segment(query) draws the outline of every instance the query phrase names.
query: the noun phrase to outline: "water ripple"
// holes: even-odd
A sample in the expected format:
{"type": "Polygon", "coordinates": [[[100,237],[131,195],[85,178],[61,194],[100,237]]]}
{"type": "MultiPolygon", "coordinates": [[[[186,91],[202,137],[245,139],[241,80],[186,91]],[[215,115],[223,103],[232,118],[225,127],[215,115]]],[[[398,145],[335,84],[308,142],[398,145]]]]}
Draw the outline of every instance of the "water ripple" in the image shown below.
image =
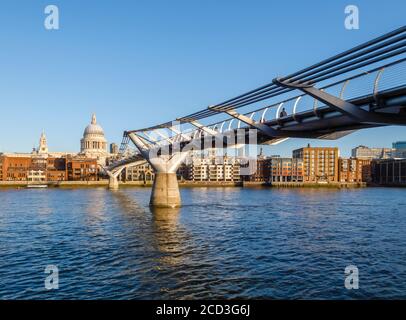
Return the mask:
{"type": "Polygon", "coordinates": [[[0,299],[230,299],[247,298],[270,299],[286,298],[299,299],[343,299],[406,298],[406,210],[405,189],[366,189],[352,190],[304,189],[191,188],[182,190],[184,205],[180,210],[156,209],[150,210],[148,203],[150,189],[138,188],[113,192],[103,189],[0,190],[0,299]],[[344,287],[344,269],[352,263],[360,269],[360,289],[348,291],[344,287]],[[45,267],[51,263],[59,267],[59,290],[49,291],[44,289],[45,267]]]}

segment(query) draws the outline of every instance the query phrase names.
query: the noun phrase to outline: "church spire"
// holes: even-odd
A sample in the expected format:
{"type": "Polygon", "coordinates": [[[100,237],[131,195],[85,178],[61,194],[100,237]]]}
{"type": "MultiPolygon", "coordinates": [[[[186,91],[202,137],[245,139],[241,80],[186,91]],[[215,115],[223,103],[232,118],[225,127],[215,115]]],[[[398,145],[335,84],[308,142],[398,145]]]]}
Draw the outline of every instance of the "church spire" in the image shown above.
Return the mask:
{"type": "Polygon", "coordinates": [[[93,114],[92,117],[91,124],[95,125],[97,123],[96,114],[93,114]]]}
{"type": "Polygon", "coordinates": [[[41,134],[39,146],[38,153],[44,154],[42,153],[48,153],[48,149],[46,136],[44,130],[43,130],[41,134]]]}

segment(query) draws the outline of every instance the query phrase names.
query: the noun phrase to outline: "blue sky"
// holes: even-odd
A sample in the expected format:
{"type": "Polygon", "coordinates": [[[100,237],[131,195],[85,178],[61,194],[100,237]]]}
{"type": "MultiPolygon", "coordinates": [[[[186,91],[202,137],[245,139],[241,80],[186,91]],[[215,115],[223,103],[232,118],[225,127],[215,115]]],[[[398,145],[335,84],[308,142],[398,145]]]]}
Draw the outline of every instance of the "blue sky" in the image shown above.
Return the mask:
{"type": "MultiPolygon", "coordinates": [[[[93,111],[97,113],[99,123],[104,127],[109,142],[120,142],[123,130],[148,126],[188,114],[269,82],[276,76],[290,73],[326,57],[396,28],[405,23],[406,1],[242,1],[236,0],[174,1],[85,1],[71,0],[67,1],[3,0],[0,4],[0,151],[29,151],[37,144],[41,131],[45,129],[51,151],[78,151],[80,139],[93,111]],[[45,18],[44,9],[47,4],[56,4],[60,11],[60,30],[47,32],[43,24],[45,18]],[[347,31],[344,27],[344,7],[349,4],[356,4],[360,11],[360,30],[347,31]]],[[[389,147],[392,141],[406,140],[406,127],[387,127],[361,131],[336,141],[316,141],[293,139],[274,147],[265,149],[267,153],[289,155],[292,149],[302,146],[310,142],[314,145],[331,145],[340,147],[342,155],[348,155],[351,148],[359,144],[389,147]]]]}

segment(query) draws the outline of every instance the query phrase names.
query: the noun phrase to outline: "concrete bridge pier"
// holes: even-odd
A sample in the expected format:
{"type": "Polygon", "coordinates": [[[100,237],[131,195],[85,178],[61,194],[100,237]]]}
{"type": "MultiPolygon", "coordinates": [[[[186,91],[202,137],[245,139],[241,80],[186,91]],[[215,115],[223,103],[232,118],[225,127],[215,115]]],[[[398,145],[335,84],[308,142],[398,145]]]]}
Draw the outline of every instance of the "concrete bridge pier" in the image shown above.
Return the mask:
{"type": "Polygon", "coordinates": [[[117,177],[113,175],[112,175],[110,176],[109,177],[109,189],[115,190],[119,189],[119,182],[118,177],[117,177]]]}
{"type": "Polygon", "coordinates": [[[163,208],[175,208],[181,206],[181,200],[179,188],[176,173],[156,172],[151,194],[150,203],[151,206],[163,208]]]}
{"type": "Polygon", "coordinates": [[[119,188],[119,177],[125,167],[123,166],[119,167],[114,170],[111,170],[111,171],[105,168],[104,169],[107,174],[109,177],[109,189],[114,190],[120,189],[119,188]]]}
{"type": "Polygon", "coordinates": [[[119,188],[119,177],[123,170],[131,166],[135,166],[144,164],[147,161],[143,160],[137,160],[131,159],[129,160],[120,162],[118,165],[109,167],[103,167],[102,165],[102,168],[106,173],[109,177],[109,189],[110,189],[114,190],[119,188]]]}
{"type": "Polygon", "coordinates": [[[177,170],[189,153],[180,151],[174,152],[170,155],[160,155],[154,150],[149,150],[145,148],[145,142],[132,132],[129,137],[137,147],[143,156],[154,169],[155,175],[150,201],[150,206],[160,208],[176,208],[181,206],[181,198],[176,174],[177,170]]]}
{"type": "Polygon", "coordinates": [[[188,152],[178,152],[170,156],[160,156],[149,160],[155,172],[155,176],[150,201],[150,206],[161,208],[176,208],[181,206],[181,199],[178,182],[176,174],[177,170],[188,154],[188,152]]]}

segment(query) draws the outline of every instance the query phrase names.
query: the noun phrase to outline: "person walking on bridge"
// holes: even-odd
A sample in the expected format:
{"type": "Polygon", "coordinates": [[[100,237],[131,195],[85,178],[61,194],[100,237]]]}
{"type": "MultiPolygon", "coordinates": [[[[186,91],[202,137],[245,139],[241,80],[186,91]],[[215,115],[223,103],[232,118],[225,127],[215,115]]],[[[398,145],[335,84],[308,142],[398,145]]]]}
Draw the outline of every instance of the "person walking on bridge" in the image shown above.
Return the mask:
{"type": "Polygon", "coordinates": [[[287,116],[287,113],[284,107],[280,113],[280,118],[287,116]]]}

